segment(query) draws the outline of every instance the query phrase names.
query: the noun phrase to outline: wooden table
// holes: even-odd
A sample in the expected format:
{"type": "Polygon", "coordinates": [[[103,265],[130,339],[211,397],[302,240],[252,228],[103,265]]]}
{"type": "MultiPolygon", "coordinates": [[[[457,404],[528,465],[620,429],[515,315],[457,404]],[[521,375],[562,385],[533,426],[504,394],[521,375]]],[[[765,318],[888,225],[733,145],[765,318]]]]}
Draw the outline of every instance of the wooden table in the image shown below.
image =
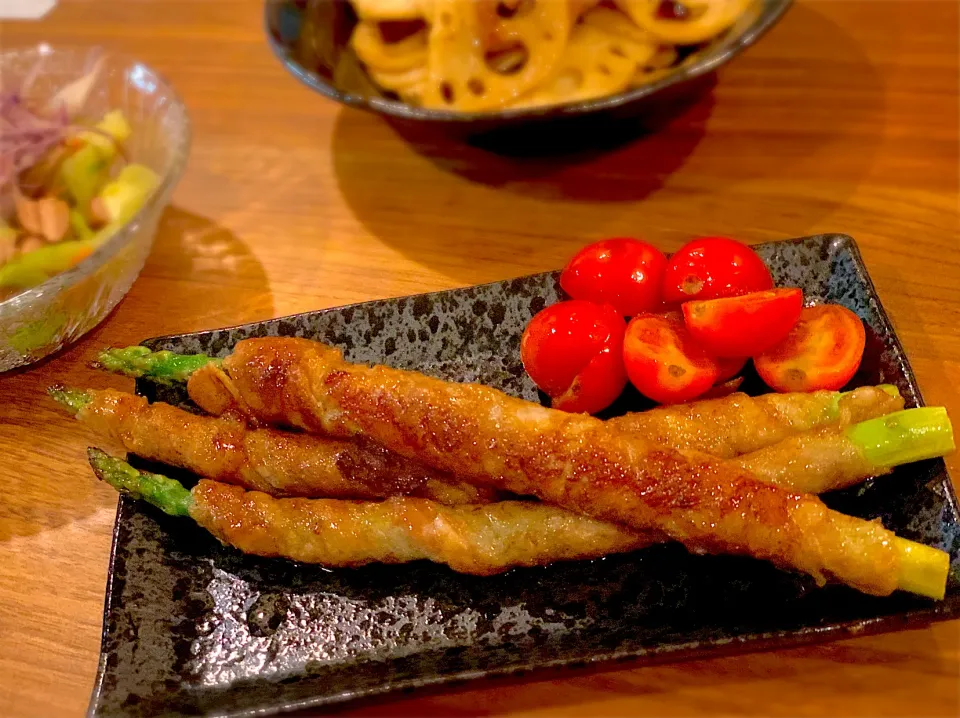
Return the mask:
{"type": "MultiPolygon", "coordinates": [[[[439,140],[411,146],[378,118],[342,108],[303,89],[272,57],[261,34],[261,0],[72,0],[39,23],[4,24],[0,42],[98,43],[137,55],[163,72],[180,90],[192,113],[196,135],[189,168],[166,213],[152,254],[137,284],[112,316],[79,344],[36,367],[0,377],[0,714],[9,718],[80,715],[86,707],[96,668],[105,580],[116,494],[93,480],[83,458],[92,435],[56,411],[43,393],[51,382],[129,388],[130,382],[97,374],[85,366],[103,346],[132,344],[152,335],[203,329],[352,302],[494,280],[560,266],[588,238],[622,234],[643,235],[668,251],[696,233],[727,233],[755,242],[838,230],[855,236],[918,374],[926,399],[960,417],[960,240],[958,232],[958,4],[947,1],[803,1],[757,46],[720,73],[714,92],[658,132],[611,151],[550,160],[511,160],[439,140]]],[[[531,680],[485,683],[357,707],[351,715],[944,715],[960,715],[960,621],[809,648],[646,668],[623,667],[590,674],[548,674],[531,680]]],[[[951,472],[960,476],[960,460],[950,459],[951,472]]]]}

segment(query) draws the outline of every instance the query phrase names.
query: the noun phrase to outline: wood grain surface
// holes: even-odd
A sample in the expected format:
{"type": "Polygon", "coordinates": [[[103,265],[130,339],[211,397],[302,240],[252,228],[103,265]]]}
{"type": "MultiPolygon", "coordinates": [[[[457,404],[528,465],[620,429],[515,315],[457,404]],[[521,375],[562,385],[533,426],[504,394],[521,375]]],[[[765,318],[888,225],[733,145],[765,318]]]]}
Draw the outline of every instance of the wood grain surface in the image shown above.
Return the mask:
{"type": "MultiPolygon", "coordinates": [[[[83,459],[91,434],[56,411],[43,392],[51,382],[129,388],[131,383],[86,369],[98,349],[160,334],[204,329],[357,301],[460,286],[555,268],[588,239],[618,234],[641,235],[670,251],[693,234],[726,233],[754,242],[832,231],[855,235],[928,399],[960,417],[960,239],[958,231],[958,32],[960,13],[955,1],[802,0],[762,42],[720,72],[713,90],[657,129],[622,145],[536,158],[506,157],[434,137],[403,137],[377,117],[343,108],[302,88],[273,58],[261,34],[261,0],[64,0],[41,22],[0,25],[0,46],[34,42],[98,44],[138,56],[171,79],[187,102],[196,128],[192,156],[142,275],[118,309],[83,341],[40,365],[0,377],[0,717],[80,716],[86,708],[97,663],[102,606],[116,494],[94,480],[83,459]]],[[[549,673],[521,680],[487,682],[355,706],[348,715],[762,715],[955,716],[960,714],[960,621],[932,627],[799,649],[642,668],[621,665],[599,672],[549,673]]],[[[960,477],[960,460],[948,460],[952,475],[960,477]]]]}

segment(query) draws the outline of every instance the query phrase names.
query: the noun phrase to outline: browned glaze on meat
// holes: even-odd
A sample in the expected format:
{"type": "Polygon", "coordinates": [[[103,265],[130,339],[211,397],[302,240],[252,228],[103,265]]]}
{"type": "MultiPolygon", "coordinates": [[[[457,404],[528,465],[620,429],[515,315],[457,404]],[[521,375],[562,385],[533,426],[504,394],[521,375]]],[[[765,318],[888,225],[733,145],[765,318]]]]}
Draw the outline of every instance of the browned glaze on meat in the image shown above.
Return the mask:
{"type": "MultiPolygon", "coordinates": [[[[760,481],[791,491],[817,494],[850,486],[889,471],[872,465],[842,432],[842,427],[903,408],[903,399],[874,387],[864,387],[845,394],[838,400],[834,391],[752,398],[739,393],[725,398],[654,409],[644,414],[633,414],[608,421],[608,425],[637,432],[649,440],[674,449],[692,449],[722,458],[730,458],[760,481]],[[748,422],[756,422],[761,427],[755,434],[744,427],[748,422]],[[819,425],[827,427],[815,433],[809,428],[819,425]]],[[[254,424],[264,415],[276,423],[289,423],[283,416],[269,413],[263,405],[258,405],[258,411],[241,407],[244,401],[234,384],[219,367],[209,366],[194,374],[190,381],[190,395],[209,413],[246,416],[254,424]]],[[[268,386],[257,384],[254,398],[269,390],[268,386]]],[[[276,360],[269,374],[276,376],[276,367],[286,362],[276,360]]]]}
{"type": "Polygon", "coordinates": [[[688,448],[722,458],[730,458],[759,450],[802,432],[825,427],[840,427],[900,410],[905,405],[902,396],[892,396],[878,387],[862,387],[837,397],[837,393],[825,391],[809,393],[783,394],[774,393],[753,397],[738,392],[722,398],[699,401],[633,413],[611,419],[608,424],[624,431],[641,433],[645,438],[679,448],[688,448]]]}
{"type": "Polygon", "coordinates": [[[337,441],[304,434],[265,429],[252,430],[232,419],[198,416],[163,403],[148,404],[145,398],[111,390],[89,392],[93,400],[77,414],[79,419],[101,432],[119,440],[127,450],[145,458],[184,468],[206,477],[237,484],[276,495],[375,498],[397,495],[414,495],[452,504],[480,503],[495,499],[495,491],[451,479],[440,472],[381,448],[362,438],[358,441],[337,441]]]}
{"type": "Polygon", "coordinates": [[[268,557],[282,557],[334,567],[351,567],[374,562],[403,563],[423,559],[445,564],[459,572],[487,576],[519,566],[537,566],[565,560],[586,559],[638,549],[655,541],[656,536],[629,532],[607,523],[542,504],[517,501],[506,501],[481,505],[446,506],[429,500],[401,496],[377,502],[293,498],[277,499],[266,494],[202,479],[194,489],[191,516],[220,540],[250,554],[268,557]]]}
{"type": "Polygon", "coordinates": [[[342,438],[364,436],[391,450],[450,473],[498,489],[537,496],[543,501],[638,530],[656,530],[696,551],[750,555],[807,573],[822,581],[831,576],[869,593],[888,595],[897,585],[898,560],[892,544],[893,535],[881,526],[829,511],[815,496],[791,493],[762,483],[735,464],[690,450],[678,451],[655,444],[639,434],[615,430],[595,418],[549,410],[482,385],[448,383],[415,373],[380,366],[371,368],[345,363],[336,352],[307,340],[268,338],[242,341],[222,365],[233,387],[251,412],[266,423],[287,425],[342,438]]]}

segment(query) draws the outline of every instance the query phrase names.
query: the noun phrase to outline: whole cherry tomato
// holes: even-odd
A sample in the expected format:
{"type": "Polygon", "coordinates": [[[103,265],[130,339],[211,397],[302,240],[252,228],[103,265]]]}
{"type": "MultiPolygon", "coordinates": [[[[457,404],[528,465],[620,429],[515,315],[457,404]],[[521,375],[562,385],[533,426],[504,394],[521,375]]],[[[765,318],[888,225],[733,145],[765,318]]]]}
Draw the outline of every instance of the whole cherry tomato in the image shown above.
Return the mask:
{"type": "Polygon", "coordinates": [[[756,370],[763,381],[774,390],[782,392],[828,390],[838,390],[848,383],[857,371],[862,361],[866,337],[862,321],[855,313],[840,305],[827,304],[804,308],[797,323],[784,340],[770,348],[754,360],[756,370]]]}
{"type": "Polygon", "coordinates": [[[721,237],[704,237],[689,242],[672,255],[664,273],[663,298],[668,303],[713,299],[733,296],[770,289],[774,286],[770,272],[762,260],[749,246],[732,239],[721,237]]]}
{"type": "Polygon", "coordinates": [[[634,316],[642,312],[656,310],[661,304],[661,288],[667,261],[663,253],[655,247],[643,241],[627,238],[614,238],[593,243],[580,250],[568,263],[561,274],[560,283],[564,291],[573,298],[609,304],[624,316],[634,316]]]}
{"type": "Polygon", "coordinates": [[[648,314],[635,317],[629,323],[624,341],[624,361],[629,379],[640,393],[662,404],[679,403],[693,399],[708,391],[716,382],[720,374],[720,367],[716,359],[707,354],[691,337],[682,320],[668,316],[648,314]]]}
{"type": "Polygon", "coordinates": [[[718,299],[686,302],[682,306],[685,323],[695,341],[715,357],[736,357],[753,356],[764,351],[786,337],[799,318],[803,305],[803,294],[799,288],[783,288],[718,299]]]}
{"type": "Polygon", "coordinates": [[[538,387],[550,397],[553,408],[576,413],[596,413],[606,408],[622,393],[627,381],[623,360],[623,338],[627,322],[612,307],[581,300],[571,300],[551,305],[534,316],[524,331],[520,344],[521,359],[527,373],[538,387]]]}

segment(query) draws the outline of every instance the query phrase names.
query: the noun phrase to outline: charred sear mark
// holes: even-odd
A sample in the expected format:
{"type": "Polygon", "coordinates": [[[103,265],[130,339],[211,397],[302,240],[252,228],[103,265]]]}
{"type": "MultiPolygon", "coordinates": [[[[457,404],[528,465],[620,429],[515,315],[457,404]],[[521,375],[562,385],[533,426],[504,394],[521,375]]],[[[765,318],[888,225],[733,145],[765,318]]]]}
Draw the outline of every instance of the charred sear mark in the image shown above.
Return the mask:
{"type": "Polygon", "coordinates": [[[415,491],[427,482],[426,472],[417,470],[417,465],[370,442],[362,441],[338,453],[336,460],[336,467],[345,479],[366,487],[373,493],[380,496],[405,495],[415,491]]]}

